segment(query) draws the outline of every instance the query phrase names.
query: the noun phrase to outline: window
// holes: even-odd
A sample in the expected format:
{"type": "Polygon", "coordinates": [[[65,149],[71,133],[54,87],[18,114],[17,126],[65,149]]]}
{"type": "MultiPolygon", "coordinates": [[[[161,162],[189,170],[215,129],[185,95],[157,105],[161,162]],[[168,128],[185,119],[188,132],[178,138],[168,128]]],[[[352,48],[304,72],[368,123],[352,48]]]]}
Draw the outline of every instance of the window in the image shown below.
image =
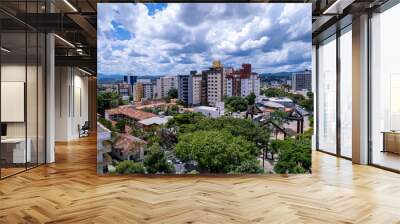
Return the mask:
{"type": "Polygon", "coordinates": [[[400,4],[399,4],[379,14],[375,14],[371,19],[371,68],[371,88],[370,109],[371,123],[370,128],[372,145],[371,152],[371,159],[373,164],[397,170],[400,170],[400,102],[399,98],[400,94],[400,65],[398,55],[400,51],[400,34],[398,31],[398,21],[400,21],[400,4]]]}
{"type": "Polygon", "coordinates": [[[340,144],[341,142],[340,149],[341,156],[352,158],[352,37],[351,26],[341,31],[340,42],[340,144]]]}
{"type": "Polygon", "coordinates": [[[336,118],[336,93],[337,95],[336,86],[336,36],[334,35],[319,45],[318,52],[318,106],[318,149],[324,151],[331,153],[336,153],[336,118]]]}

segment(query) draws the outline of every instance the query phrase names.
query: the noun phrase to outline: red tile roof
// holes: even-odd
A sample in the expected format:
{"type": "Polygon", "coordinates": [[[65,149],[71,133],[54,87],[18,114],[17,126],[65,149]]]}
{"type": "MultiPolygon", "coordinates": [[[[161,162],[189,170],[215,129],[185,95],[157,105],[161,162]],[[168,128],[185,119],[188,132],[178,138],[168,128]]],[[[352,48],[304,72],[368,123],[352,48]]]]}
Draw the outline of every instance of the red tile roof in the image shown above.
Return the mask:
{"type": "Polygon", "coordinates": [[[135,151],[140,150],[140,146],[146,145],[147,143],[147,142],[143,140],[128,134],[120,134],[117,138],[113,146],[114,148],[124,152],[135,151]]]}
{"type": "Polygon", "coordinates": [[[133,107],[129,106],[120,106],[120,107],[112,109],[106,110],[106,114],[107,113],[110,115],[116,115],[121,114],[138,121],[154,117],[156,116],[155,114],[135,109],[133,107]]]}

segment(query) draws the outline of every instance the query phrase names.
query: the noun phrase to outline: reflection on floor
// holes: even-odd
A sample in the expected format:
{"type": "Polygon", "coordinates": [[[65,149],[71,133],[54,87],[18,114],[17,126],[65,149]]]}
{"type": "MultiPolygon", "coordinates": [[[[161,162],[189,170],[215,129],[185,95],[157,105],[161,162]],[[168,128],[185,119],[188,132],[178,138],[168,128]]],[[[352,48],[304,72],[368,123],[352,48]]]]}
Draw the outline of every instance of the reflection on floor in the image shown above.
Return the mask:
{"type": "Polygon", "coordinates": [[[35,163],[30,163],[26,164],[26,168],[25,165],[25,164],[12,165],[4,165],[3,163],[4,166],[0,168],[1,170],[0,169],[1,176],[0,176],[2,179],[7,177],[24,171],[27,169],[33,168],[37,166],[37,164],[35,163]]]}
{"type": "Polygon", "coordinates": [[[1,168],[1,178],[2,178],[15,174],[19,172],[21,172],[25,170],[25,168],[1,168]]]}
{"type": "Polygon", "coordinates": [[[373,164],[379,165],[385,167],[386,167],[400,171],[400,155],[395,153],[387,152],[375,151],[373,155],[373,164]]]}

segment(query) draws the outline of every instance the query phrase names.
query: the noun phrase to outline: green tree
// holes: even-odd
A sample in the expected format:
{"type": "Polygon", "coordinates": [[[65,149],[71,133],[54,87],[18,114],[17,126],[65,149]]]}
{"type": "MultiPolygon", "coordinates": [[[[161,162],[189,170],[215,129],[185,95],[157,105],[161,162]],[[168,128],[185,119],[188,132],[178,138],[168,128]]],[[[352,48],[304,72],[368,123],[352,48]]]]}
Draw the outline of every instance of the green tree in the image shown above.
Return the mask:
{"type": "Polygon", "coordinates": [[[142,164],[129,160],[125,160],[121,162],[116,166],[116,172],[120,174],[144,174],[145,172],[145,170],[142,164]]]}
{"type": "Polygon", "coordinates": [[[227,173],[242,165],[246,160],[254,160],[257,156],[258,150],[255,144],[246,140],[241,137],[236,137],[225,131],[195,131],[197,132],[187,133],[179,136],[179,140],[176,146],[176,155],[183,161],[189,161],[193,160],[197,162],[200,170],[212,173],[227,173]]]}
{"type": "Polygon", "coordinates": [[[246,174],[253,173],[251,174],[260,173],[264,173],[264,170],[257,159],[252,159],[254,160],[247,160],[241,163],[242,164],[238,166],[233,168],[229,173],[232,174],[246,174]]]}
{"type": "Polygon", "coordinates": [[[311,115],[308,117],[309,121],[309,127],[313,127],[314,125],[314,117],[315,116],[311,115]]]}
{"type": "Polygon", "coordinates": [[[161,149],[159,144],[158,143],[154,143],[148,150],[148,152],[144,159],[144,164],[148,173],[152,174],[159,173],[172,173],[174,172],[174,168],[172,164],[168,163],[164,153],[161,149]]]}
{"type": "Polygon", "coordinates": [[[306,94],[309,99],[313,99],[313,94],[314,96],[313,92],[309,91],[310,92],[306,92],[308,93],[306,94]]]}
{"type": "Polygon", "coordinates": [[[167,122],[166,126],[169,128],[176,128],[186,124],[193,124],[204,118],[204,116],[200,113],[181,113],[183,114],[178,114],[173,117],[173,119],[171,119],[167,122]]]}
{"type": "Polygon", "coordinates": [[[114,92],[99,93],[97,96],[97,110],[100,115],[104,116],[104,114],[105,110],[117,107],[119,104],[119,96],[117,92],[113,91],[114,92]]]}
{"type": "Polygon", "coordinates": [[[290,85],[286,84],[282,84],[281,87],[285,92],[289,92],[289,91],[291,87],[290,85]]]}
{"type": "Polygon", "coordinates": [[[267,88],[269,89],[265,89],[262,91],[262,95],[263,94],[268,97],[283,97],[287,96],[287,93],[281,89],[279,88],[267,88]]]}
{"type": "Polygon", "coordinates": [[[218,131],[226,131],[234,136],[238,137],[242,137],[249,141],[254,143],[261,148],[265,147],[268,143],[269,135],[268,130],[251,121],[247,119],[234,118],[230,117],[221,117],[219,118],[205,118],[201,119],[194,123],[187,125],[181,125],[179,128],[179,134],[193,132],[202,130],[205,131],[209,131],[213,130],[218,131]]]}
{"type": "Polygon", "coordinates": [[[244,98],[247,100],[247,104],[249,105],[253,105],[255,104],[256,96],[254,92],[251,93],[247,96],[244,98]]]}
{"type": "Polygon", "coordinates": [[[170,116],[174,116],[178,114],[179,114],[179,107],[175,105],[168,107],[166,111],[165,110],[165,115],[170,116]]]}
{"type": "Polygon", "coordinates": [[[248,103],[248,102],[246,99],[239,96],[234,96],[230,97],[226,97],[224,101],[225,105],[225,106],[230,112],[245,111],[246,111],[248,103]]]}
{"type": "Polygon", "coordinates": [[[303,107],[303,108],[309,112],[312,112],[313,110],[314,103],[313,99],[306,99],[299,101],[298,104],[303,107]]]}
{"type": "Polygon", "coordinates": [[[273,112],[270,115],[270,121],[274,122],[276,125],[281,126],[289,121],[287,121],[287,115],[288,117],[287,113],[281,110],[277,110],[273,112]]]}
{"type": "Polygon", "coordinates": [[[99,122],[105,127],[109,130],[112,131],[118,131],[113,126],[111,121],[104,118],[99,118],[99,122]]]}
{"type": "Polygon", "coordinates": [[[274,147],[276,147],[278,152],[279,158],[278,162],[274,165],[274,171],[277,173],[288,173],[292,174],[299,173],[307,173],[311,172],[311,140],[308,136],[300,135],[295,138],[288,138],[284,140],[278,140],[274,143],[274,147]]]}
{"type": "Polygon", "coordinates": [[[303,95],[299,94],[289,94],[288,97],[293,100],[294,103],[299,104],[299,102],[306,100],[306,99],[303,95]]]}
{"type": "Polygon", "coordinates": [[[115,126],[118,132],[123,133],[127,132],[126,131],[125,129],[126,123],[126,121],[125,120],[121,120],[117,122],[115,126]]]}
{"type": "Polygon", "coordinates": [[[176,88],[172,88],[168,91],[167,98],[170,99],[174,99],[178,98],[178,90],[176,88]]]}

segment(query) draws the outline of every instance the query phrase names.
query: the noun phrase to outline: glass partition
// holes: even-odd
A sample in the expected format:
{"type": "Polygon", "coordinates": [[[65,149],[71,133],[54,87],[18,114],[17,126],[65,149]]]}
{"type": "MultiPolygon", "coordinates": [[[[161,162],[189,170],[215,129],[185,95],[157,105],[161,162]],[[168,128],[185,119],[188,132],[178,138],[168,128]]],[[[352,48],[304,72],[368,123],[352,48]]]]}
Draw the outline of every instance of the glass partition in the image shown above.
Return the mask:
{"type": "MultiPolygon", "coordinates": [[[[0,178],[4,178],[36,166],[45,163],[45,62],[46,55],[45,50],[45,35],[11,16],[0,12],[0,45],[1,49],[0,66],[0,88],[1,92],[0,103],[1,138],[0,151],[0,178]]],[[[43,11],[43,1],[28,2],[5,2],[1,1],[0,7],[5,6],[14,9],[19,13],[29,12],[34,13],[43,11]]]]}
{"type": "Polygon", "coordinates": [[[400,51],[400,34],[398,31],[398,21],[400,21],[400,4],[399,4],[382,13],[374,15],[371,19],[371,25],[372,33],[371,64],[372,68],[371,77],[371,97],[370,101],[371,130],[372,149],[371,159],[373,164],[395,170],[400,170],[400,102],[399,98],[400,94],[400,65],[398,55],[400,51]]]}
{"type": "Polygon", "coordinates": [[[336,129],[337,131],[336,122],[336,93],[337,95],[336,86],[336,36],[333,36],[319,45],[318,52],[318,106],[318,143],[317,147],[320,150],[336,154],[336,129]]]}
{"type": "Polygon", "coordinates": [[[27,133],[25,104],[26,94],[26,79],[27,71],[26,60],[27,54],[26,41],[27,41],[25,32],[6,33],[2,32],[1,37],[2,54],[1,61],[1,108],[1,125],[2,127],[1,146],[2,178],[22,171],[26,170],[26,162],[30,162],[31,152],[26,150],[27,145],[26,138],[27,133]]]}

